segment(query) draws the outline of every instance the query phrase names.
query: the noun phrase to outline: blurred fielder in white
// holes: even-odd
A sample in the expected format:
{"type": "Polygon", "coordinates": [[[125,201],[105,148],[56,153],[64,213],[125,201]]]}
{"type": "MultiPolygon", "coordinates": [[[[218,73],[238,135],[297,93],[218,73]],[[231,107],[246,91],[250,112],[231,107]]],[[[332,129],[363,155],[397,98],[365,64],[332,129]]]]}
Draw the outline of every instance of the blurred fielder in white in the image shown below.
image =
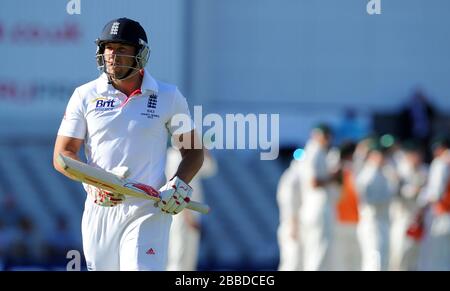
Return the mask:
{"type": "Polygon", "coordinates": [[[419,253],[419,257],[418,270],[431,270],[450,271],[450,142],[448,138],[437,138],[432,145],[434,157],[430,167],[429,179],[424,192],[421,193],[420,200],[424,208],[424,235],[419,253]]]}
{"type": "Polygon", "coordinates": [[[300,215],[301,195],[300,182],[301,162],[300,160],[292,160],[289,167],[284,172],[280,178],[277,190],[277,201],[279,209],[279,216],[280,222],[277,233],[278,241],[280,252],[280,260],[278,270],[283,271],[298,271],[303,270],[302,250],[300,232],[301,232],[300,225],[300,215]]]}
{"type": "Polygon", "coordinates": [[[388,163],[385,151],[378,141],[374,141],[369,148],[369,152],[366,160],[361,170],[357,175],[356,180],[356,188],[359,195],[359,220],[357,232],[360,244],[362,257],[362,270],[367,271],[375,271],[388,270],[389,256],[389,229],[390,225],[389,214],[390,203],[396,191],[397,184],[395,178],[395,170],[393,166],[388,163]]]}
{"type": "MultiPolygon", "coordinates": [[[[167,270],[172,271],[196,271],[201,230],[199,213],[187,210],[173,217],[169,238],[168,261],[167,270]]],[[[215,160],[207,150],[205,150],[205,158],[202,167],[190,183],[191,187],[193,188],[192,199],[196,201],[203,201],[204,194],[201,179],[213,176],[217,171],[217,164],[215,160]]],[[[172,177],[176,171],[181,161],[181,156],[178,150],[170,146],[167,150],[166,177],[172,177]]]]}
{"type": "Polygon", "coordinates": [[[428,174],[428,168],[423,162],[423,156],[417,145],[410,143],[406,143],[403,147],[403,157],[398,164],[397,171],[400,178],[400,187],[399,196],[394,199],[391,206],[390,259],[390,270],[401,271],[416,270],[418,253],[419,246],[416,241],[407,236],[407,230],[419,209],[417,199],[419,195],[426,183],[428,174]]]}
{"type": "Polygon", "coordinates": [[[302,202],[301,206],[300,215],[303,245],[303,250],[304,270],[308,271],[323,270],[331,270],[332,260],[331,247],[333,235],[334,211],[334,203],[337,197],[332,197],[333,193],[330,188],[331,184],[335,182],[335,178],[329,170],[327,162],[327,154],[331,139],[331,130],[329,126],[322,124],[315,127],[312,131],[310,140],[307,143],[305,149],[305,158],[302,162],[301,183],[302,202]]]}
{"type": "Polygon", "coordinates": [[[192,189],[188,184],[203,164],[203,149],[194,149],[193,143],[196,135],[193,124],[184,124],[181,129],[172,124],[172,119],[180,114],[190,116],[186,100],[176,86],[156,81],[145,68],[150,53],[146,33],[138,22],[125,18],[118,18],[107,23],[97,41],[97,65],[103,72],[99,78],[77,88],[70,99],[56,139],[54,154],[54,165],[57,170],[70,177],[57,162],[57,156],[61,154],[79,160],[78,155],[80,148],[84,144],[87,163],[160,189],[161,201],[155,205],[153,201],[132,197],[126,197],[120,193],[112,193],[84,184],[87,195],[82,221],[83,247],[88,270],[166,270],[169,231],[173,215],[182,211],[190,200],[192,189]],[[167,141],[171,135],[175,141],[191,142],[189,147],[180,148],[182,160],[175,174],[167,183],[164,175],[167,141]]]}
{"type": "Polygon", "coordinates": [[[333,248],[334,260],[334,270],[343,271],[356,271],[361,269],[361,253],[359,243],[357,237],[357,226],[359,221],[358,196],[356,189],[355,173],[354,168],[353,157],[356,145],[351,142],[344,142],[340,148],[340,169],[341,173],[340,194],[336,206],[336,216],[337,220],[335,226],[335,236],[333,248]]]}

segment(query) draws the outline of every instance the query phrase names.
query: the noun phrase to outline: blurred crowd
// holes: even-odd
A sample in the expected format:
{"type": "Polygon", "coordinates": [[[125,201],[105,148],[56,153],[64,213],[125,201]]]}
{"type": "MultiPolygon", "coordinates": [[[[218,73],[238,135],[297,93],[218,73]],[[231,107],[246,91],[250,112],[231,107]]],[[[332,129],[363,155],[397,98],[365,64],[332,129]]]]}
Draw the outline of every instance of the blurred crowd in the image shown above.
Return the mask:
{"type": "Polygon", "coordinates": [[[66,256],[68,250],[81,250],[81,246],[77,237],[69,230],[66,217],[60,214],[56,219],[55,228],[50,235],[43,235],[37,228],[34,221],[25,213],[18,208],[16,201],[12,195],[5,195],[0,202],[0,270],[12,270],[18,267],[34,267],[48,269],[57,268],[64,269],[67,262],[66,256]]]}
{"type": "MultiPolygon", "coordinates": [[[[425,126],[411,126],[409,133],[402,138],[389,134],[377,135],[373,134],[360,138],[353,136],[340,137],[339,143],[333,143],[333,130],[328,124],[319,124],[313,129],[304,149],[294,159],[279,181],[277,197],[280,210],[280,223],[278,233],[280,252],[280,270],[450,270],[450,140],[444,135],[430,137],[427,109],[420,113],[407,109],[403,112],[404,116],[413,116],[412,120],[418,120],[425,126]]],[[[421,103],[421,98],[418,94],[413,100],[421,103]]],[[[357,130],[353,129],[349,133],[356,134],[357,130]]]]}

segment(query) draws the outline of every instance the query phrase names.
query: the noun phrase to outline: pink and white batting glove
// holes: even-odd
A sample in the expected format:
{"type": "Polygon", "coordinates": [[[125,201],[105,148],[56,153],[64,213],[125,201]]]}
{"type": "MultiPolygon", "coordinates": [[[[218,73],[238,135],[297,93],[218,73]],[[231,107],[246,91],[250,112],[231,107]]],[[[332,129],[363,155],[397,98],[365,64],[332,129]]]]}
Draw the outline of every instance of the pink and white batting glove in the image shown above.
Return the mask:
{"type": "MultiPolygon", "coordinates": [[[[89,186],[88,190],[90,195],[94,197],[94,203],[95,203],[101,206],[108,207],[112,207],[123,203],[126,198],[124,194],[110,192],[99,188],[88,185],[89,186]]],[[[120,178],[125,178],[129,175],[129,171],[127,167],[115,167],[109,172],[114,174],[120,178]]]]}
{"type": "Polygon", "coordinates": [[[111,207],[116,206],[120,204],[125,200],[125,196],[123,194],[106,191],[95,187],[91,187],[91,195],[95,196],[94,201],[95,204],[106,207],[111,207]]]}
{"type": "Polygon", "coordinates": [[[169,182],[160,189],[160,195],[161,201],[159,201],[157,205],[163,212],[174,215],[180,213],[187,205],[190,201],[190,197],[192,196],[192,188],[182,180],[176,176],[177,177],[172,178],[169,182]]]}

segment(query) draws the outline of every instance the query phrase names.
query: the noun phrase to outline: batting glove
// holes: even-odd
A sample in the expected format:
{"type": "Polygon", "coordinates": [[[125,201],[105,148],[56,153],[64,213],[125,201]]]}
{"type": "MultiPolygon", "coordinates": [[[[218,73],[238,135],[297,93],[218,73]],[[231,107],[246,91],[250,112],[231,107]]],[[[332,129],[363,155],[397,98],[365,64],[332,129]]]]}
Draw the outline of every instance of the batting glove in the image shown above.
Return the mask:
{"type": "MultiPolygon", "coordinates": [[[[89,186],[89,194],[94,197],[94,203],[95,203],[101,206],[108,207],[112,207],[123,203],[126,198],[123,194],[110,192],[96,187],[89,186]]],[[[110,172],[121,178],[126,178],[129,174],[128,167],[114,167],[110,172]]]]}
{"type": "Polygon", "coordinates": [[[160,189],[160,195],[161,201],[159,201],[157,205],[163,212],[174,215],[180,213],[187,205],[190,201],[190,197],[192,196],[192,188],[178,177],[174,177],[165,185],[160,189]]]}

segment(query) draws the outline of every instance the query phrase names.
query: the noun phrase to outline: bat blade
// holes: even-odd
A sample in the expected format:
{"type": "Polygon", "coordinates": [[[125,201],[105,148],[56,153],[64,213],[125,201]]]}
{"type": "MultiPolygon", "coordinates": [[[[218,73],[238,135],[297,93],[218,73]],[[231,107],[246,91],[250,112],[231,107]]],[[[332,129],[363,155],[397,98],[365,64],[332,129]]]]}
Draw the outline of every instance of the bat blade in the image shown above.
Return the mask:
{"type": "MultiPolygon", "coordinates": [[[[123,179],[109,172],[99,168],[94,167],[66,156],[59,154],[57,161],[64,170],[79,181],[111,192],[115,192],[139,198],[153,200],[156,202],[160,201],[159,191],[148,185],[126,179],[123,179]]],[[[190,201],[186,207],[187,208],[204,214],[208,213],[210,209],[208,205],[194,201],[190,201]]]]}

